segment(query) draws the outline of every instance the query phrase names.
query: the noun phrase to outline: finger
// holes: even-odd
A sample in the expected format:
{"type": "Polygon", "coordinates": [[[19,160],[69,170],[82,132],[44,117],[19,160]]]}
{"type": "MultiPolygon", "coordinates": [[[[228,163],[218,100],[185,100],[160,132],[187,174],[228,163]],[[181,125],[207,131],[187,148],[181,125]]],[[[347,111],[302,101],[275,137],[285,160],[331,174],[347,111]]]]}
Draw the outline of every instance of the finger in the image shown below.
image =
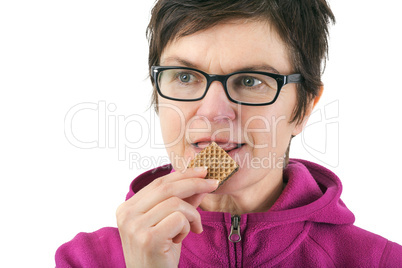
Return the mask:
{"type": "Polygon", "coordinates": [[[174,196],[179,198],[184,199],[188,198],[197,194],[209,193],[213,191],[218,187],[219,181],[215,180],[195,178],[191,178],[189,179],[176,181],[168,183],[163,184],[158,187],[151,192],[146,198],[142,198],[138,203],[136,207],[137,211],[141,213],[144,213],[150,210],[151,208],[169,198],[174,196]]]}
{"type": "Polygon", "coordinates": [[[134,203],[138,200],[139,200],[145,197],[148,197],[151,192],[155,189],[164,184],[190,178],[203,178],[205,177],[207,173],[207,169],[203,167],[198,167],[200,168],[190,168],[184,171],[185,172],[177,171],[169,174],[156,179],[133,196],[129,201],[134,203]],[[131,199],[134,201],[130,201],[131,199]]]}
{"type": "Polygon", "coordinates": [[[173,243],[181,243],[183,239],[187,236],[190,231],[190,225],[185,216],[181,213],[176,211],[172,213],[162,220],[159,224],[155,226],[153,232],[156,236],[161,237],[165,237],[169,240],[172,240],[173,243]]]}
{"type": "Polygon", "coordinates": [[[157,187],[162,184],[173,182],[189,178],[204,178],[207,174],[207,167],[197,167],[193,168],[187,168],[186,170],[182,171],[176,171],[165,176],[163,176],[154,180],[150,185],[150,189],[158,188],[157,187]]]}
{"type": "Polygon", "coordinates": [[[141,225],[146,228],[150,226],[155,226],[158,224],[171,214],[175,212],[179,212],[183,214],[186,218],[190,225],[190,229],[195,233],[202,233],[202,227],[201,218],[198,211],[194,207],[188,203],[182,200],[177,197],[172,197],[160,203],[154,207],[149,211],[142,216],[141,221],[141,225]]]}
{"type": "Polygon", "coordinates": [[[196,208],[200,205],[202,201],[208,193],[204,193],[200,194],[197,194],[183,200],[193,206],[195,208],[196,208]]]}

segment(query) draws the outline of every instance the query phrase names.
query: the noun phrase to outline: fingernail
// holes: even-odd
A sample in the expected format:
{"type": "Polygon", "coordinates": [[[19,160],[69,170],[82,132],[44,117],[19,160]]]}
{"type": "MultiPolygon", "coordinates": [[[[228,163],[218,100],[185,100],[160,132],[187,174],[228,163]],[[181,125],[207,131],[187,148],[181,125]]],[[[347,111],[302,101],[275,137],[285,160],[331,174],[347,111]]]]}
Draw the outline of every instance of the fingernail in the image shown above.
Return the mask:
{"type": "Polygon", "coordinates": [[[208,169],[208,167],[207,166],[203,166],[201,167],[196,167],[195,166],[194,171],[198,172],[202,172],[208,169]]]}
{"type": "Polygon", "coordinates": [[[213,179],[206,179],[207,183],[214,185],[217,185],[221,182],[219,180],[213,179]]]}

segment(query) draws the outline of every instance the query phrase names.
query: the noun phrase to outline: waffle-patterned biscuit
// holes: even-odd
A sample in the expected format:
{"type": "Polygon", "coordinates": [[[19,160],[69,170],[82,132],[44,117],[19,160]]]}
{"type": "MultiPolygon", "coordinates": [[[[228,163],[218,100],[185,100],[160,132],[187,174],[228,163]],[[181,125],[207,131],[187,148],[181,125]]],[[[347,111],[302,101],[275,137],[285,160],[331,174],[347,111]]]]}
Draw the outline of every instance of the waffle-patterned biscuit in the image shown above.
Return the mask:
{"type": "Polygon", "coordinates": [[[205,148],[199,153],[196,156],[190,163],[188,168],[197,167],[208,166],[208,172],[205,179],[216,179],[220,181],[219,186],[221,185],[235,173],[239,168],[238,164],[220,147],[213,141],[209,146],[205,148]]]}

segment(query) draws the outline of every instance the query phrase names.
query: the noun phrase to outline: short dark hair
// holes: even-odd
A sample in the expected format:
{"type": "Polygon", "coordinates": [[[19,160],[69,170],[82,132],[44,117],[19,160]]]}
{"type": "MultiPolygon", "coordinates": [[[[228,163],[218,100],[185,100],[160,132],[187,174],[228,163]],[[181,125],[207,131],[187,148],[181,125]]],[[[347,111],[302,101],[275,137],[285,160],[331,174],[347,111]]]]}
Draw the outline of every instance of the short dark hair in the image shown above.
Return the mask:
{"type": "MultiPolygon", "coordinates": [[[[152,10],[152,15],[147,30],[147,35],[149,43],[149,72],[152,65],[159,65],[161,56],[164,49],[174,39],[190,35],[199,31],[210,28],[220,23],[241,19],[268,21],[275,29],[287,48],[294,72],[301,73],[305,81],[297,85],[297,104],[294,110],[291,122],[301,122],[305,115],[307,106],[319,92],[322,83],[321,78],[328,52],[328,26],[330,22],[335,23],[335,18],[326,0],[158,0],[152,10]]],[[[156,113],[158,112],[157,95],[154,82],[150,74],[154,88],[152,102],[155,106],[156,113]]]]}

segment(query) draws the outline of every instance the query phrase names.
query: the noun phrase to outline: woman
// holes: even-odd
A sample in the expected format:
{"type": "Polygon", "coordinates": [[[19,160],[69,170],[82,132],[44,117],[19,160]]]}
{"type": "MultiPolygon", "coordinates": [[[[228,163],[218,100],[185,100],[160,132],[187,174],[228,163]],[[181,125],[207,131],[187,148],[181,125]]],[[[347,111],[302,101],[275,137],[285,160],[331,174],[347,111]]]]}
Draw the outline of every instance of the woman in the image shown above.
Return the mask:
{"type": "Polygon", "coordinates": [[[395,267],[402,266],[402,247],[383,238],[353,226],[354,217],[339,198],[342,187],[338,178],[327,169],[306,161],[288,159],[290,140],[301,132],[322,92],[321,67],[327,52],[328,23],[335,19],[325,0],[293,1],[245,1],[213,1],[161,0],[156,3],[148,29],[150,45],[149,60],[151,81],[154,87],[154,105],[160,117],[162,133],[171,164],[148,171],[133,181],[126,201],[117,210],[118,228],[105,228],[90,234],[81,233],[60,248],[56,255],[57,267],[177,267],[305,267],[395,267]],[[223,148],[240,166],[240,170],[219,188],[217,180],[206,180],[207,168],[186,168],[190,160],[213,141],[223,148]]]}

